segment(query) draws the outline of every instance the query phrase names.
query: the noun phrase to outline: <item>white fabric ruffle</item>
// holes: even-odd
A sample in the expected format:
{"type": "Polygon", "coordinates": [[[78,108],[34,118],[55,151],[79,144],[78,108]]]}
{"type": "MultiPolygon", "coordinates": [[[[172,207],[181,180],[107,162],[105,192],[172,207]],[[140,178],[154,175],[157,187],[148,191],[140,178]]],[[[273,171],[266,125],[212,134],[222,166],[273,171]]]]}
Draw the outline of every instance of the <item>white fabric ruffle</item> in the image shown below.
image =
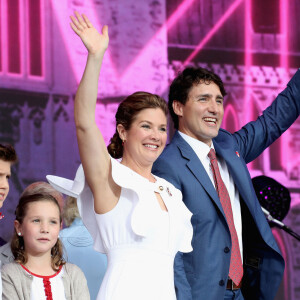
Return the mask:
{"type": "MultiPolygon", "coordinates": [[[[191,218],[192,214],[186,207],[182,201],[182,193],[170,183],[163,179],[156,176],[156,183],[152,183],[129,168],[121,164],[111,157],[112,176],[115,183],[122,188],[132,190],[132,195],[136,195],[133,200],[135,204],[131,219],[131,226],[134,233],[139,236],[146,237],[151,230],[156,218],[153,218],[157,204],[157,200],[154,192],[159,192],[168,210],[170,221],[170,238],[173,239],[172,235],[179,234],[174,228],[181,228],[181,236],[173,240],[178,241],[177,249],[182,252],[188,252],[192,251],[191,240],[192,240],[193,230],[191,223],[191,218]]],[[[80,192],[77,201],[79,211],[84,223],[94,240],[95,249],[100,252],[107,253],[106,248],[102,241],[96,218],[96,214],[94,210],[94,201],[92,193],[85,179],[84,172],[81,164],[77,171],[76,178],[80,178],[80,182],[77,182],[77,187],[80,192]]]]}

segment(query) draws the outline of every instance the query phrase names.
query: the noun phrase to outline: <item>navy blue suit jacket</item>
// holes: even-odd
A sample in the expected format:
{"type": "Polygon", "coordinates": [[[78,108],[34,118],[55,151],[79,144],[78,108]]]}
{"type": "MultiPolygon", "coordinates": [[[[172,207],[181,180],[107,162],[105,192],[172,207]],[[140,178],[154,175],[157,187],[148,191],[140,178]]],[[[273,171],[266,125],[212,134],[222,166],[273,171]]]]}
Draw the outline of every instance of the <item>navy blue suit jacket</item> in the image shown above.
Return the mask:
{"type": "MultiPolygon", "coordinates": [[[[274,299],[282,278],[284,267],[284,261],[255,194],[250,175],[246,165],[257,157],[285,131],[299,117],[300,107],[300,70],[298,70],[284,91],[280,93],[273,102],[256,121],[248,123],[241,129],[233,134],[221,129],[217,137],[213,141],[217,155],[224,158],[240,195],[242,219],[243,253],[244,273],[242,285],[242,291],[246,300],[269,300],[274,299]]],[[[229,271],[231,239],[229,230],[221,204],[216,191],[202,164],[188,143],[176,132],[172,140],[155,163],[153,167],[153,173],[169,181],[182,191],[184,202],[193,214],[192,221],[194,232],[192,244],[193,252],[184,254],[178,253],[175,259],[175,285],[178,300],[223,300],[229,271]]]]}

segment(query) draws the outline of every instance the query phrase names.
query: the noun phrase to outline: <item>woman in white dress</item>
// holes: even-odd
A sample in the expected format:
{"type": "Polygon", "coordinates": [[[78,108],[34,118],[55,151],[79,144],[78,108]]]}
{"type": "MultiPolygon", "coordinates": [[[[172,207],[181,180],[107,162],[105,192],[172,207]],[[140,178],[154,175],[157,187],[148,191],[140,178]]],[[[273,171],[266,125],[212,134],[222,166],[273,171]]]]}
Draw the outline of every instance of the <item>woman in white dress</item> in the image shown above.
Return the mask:
{"type": "Polygon", "coordinates": [[[192,237],[191,214],[182,201],[181,192],[168,182],[151,174],[152,164],[164,149],[167,138],[167,106],[164,100],[158,96],[144,92],[138,92],[127,97],[119,106],[116,116],[116,131],[107,150],[105,143],[95,121],[95,110],[99,75],[104,54],[108,46],[109,39],[107,26],[103,26],[101,34],[96,30],[86,16],[75,13],[75,17],[71,16],[71,27],[81,39],[88,51],[88,56],[85,70],[76,94],[74,113],[79,150],[82,163],[77,172],[74,182],[53,176],[47,176],[50,183],[63,192],[78,198],[78,205],[83,221],[93,237],[95,249],[108,255],[108,267],[96,300],[176,300],[173,278],[173,266],[175,254],[179,251],[184,252],[192,252],[191,241],[192,237]],[[114,158],[122,158],[121,164],[114,158]]]}

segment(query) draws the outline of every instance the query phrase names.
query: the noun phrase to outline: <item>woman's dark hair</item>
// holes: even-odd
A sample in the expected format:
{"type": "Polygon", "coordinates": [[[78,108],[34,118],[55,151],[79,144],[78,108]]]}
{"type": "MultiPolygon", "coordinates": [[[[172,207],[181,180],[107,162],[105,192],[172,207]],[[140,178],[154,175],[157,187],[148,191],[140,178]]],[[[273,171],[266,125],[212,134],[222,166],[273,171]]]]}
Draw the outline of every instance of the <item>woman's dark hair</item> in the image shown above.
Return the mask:
{"type": "Polygon", "coordinates": [[[198,67],[200,68],[188,67],[178,74],[171,84],[169,92],[169,98],[168,105],[169,111],[173,121],[175,129],[178,129],[179,123],[178,116],[174,113],[173,106],[173,101],[177,101],[183,104],[185,104],[188,98],[189,93],[191,89],[194,85],[198,85],[200,83],[210,84],[212,82],[218,86],[223,97],[226,95],[226,92],[222,81],[220,77],[216,74],[204,68],[198,67]]]}
{"type": "Polygon", "coordinates": [[[127,97],[124,101],[121,102],[119,106],[115,116],[116,122],[116,130],[108,146],[108,151],[110,155],[114,158],[121,158],[123,155],[123,150],[122,141],[118,134],[117,127],[120,123],[126,129],[124,130],[129,130],[138,113],[145,109],[152,108],[160,108],[164,113],[167,117],[168,111],[166,102],[164,99],[157,95],[146,92],[135,92],[127,97]]]}
{"type": "MultiPolygon", "coordinates": [[[[39,192],[41,193],[32,194],[32,192],[29,188],[28,191],[25,190],[22,194],[16,209],[15,213],[16,217],[15,220],[22,224],[27,212],[29,204],[41,201],[46,201],[54,203],[58,207],[59,211],[60,223],[62,222],[62,215],[60,207],[58,201],[51,195],[48,193],[39,192]]],[[[28,258],[25,249],[24,240],[22,236],[18,236],[18,235],[15,229],[14,231],[11,243],[11,249],[15,259],[15,261],[23,265],[27,263],[28,258]]],[[[60,266],[65,264],[63,257],[63,247],[61,242],[58,237],[56,244],[52,247],[51,252],[51,265],[54,270],[58,270],[60,266]]]]}

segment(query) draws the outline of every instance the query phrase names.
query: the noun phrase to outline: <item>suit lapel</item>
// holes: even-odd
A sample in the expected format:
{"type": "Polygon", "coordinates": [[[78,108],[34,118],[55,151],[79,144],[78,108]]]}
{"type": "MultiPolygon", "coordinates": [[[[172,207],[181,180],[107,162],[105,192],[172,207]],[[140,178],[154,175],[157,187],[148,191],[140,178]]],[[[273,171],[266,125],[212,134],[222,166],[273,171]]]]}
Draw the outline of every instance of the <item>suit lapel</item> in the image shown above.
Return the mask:
{"type": "Polygon", "coordinates": [[[246,204],[255,219],[255,214],[253,208],[253,203],[248,195],[252,195],[251,185],[249,183],[251,179],[247,168],[242,157],[241,158],[238,152],[238,148],[234,152],[232,148],[229,148],[227,144],[223,143],[219,143],[214,140],[214,145],[217,155],[223,158],[226,162],[229,172],[232,177],[236,187],[238,190],[240,195],[246,204]]]}
{"type": "Polygon", "coordinates": [[[182,156],[186,161],[186,165],[187,167],[208,194],[212,200],[216,205],[225,217],[222,206],[217,193],[214,186],[211,181],[207,173],[200,160],[196,154],[187,142],[182,138],[178,132],[176,132],[171,143],[175,143],[179,149],[182,156]]]}
{"type": "Polygon", "coordinates": [[[251,178],[245,162],[244,161],[243,157],[238,154],[238,149],[232,149],[232,147],[229,147],[228,143],[224,142],[219,138],[220,134],[219,135],[216,142],[214,139],[214,144],[216,151],[218,155],[224,158],[226,162],[229,171],[238,190],[241,197],[240,200],[244,202],[248,209],[255,223],[263,238],[268,245],[279,253],[281,253],[276,243],[272,234],[266,234],[265,230],[268,226],[264,215],[262,211],[258,200],[255,202],[256,197],[255,192],[253,188],[251,178]],[[263,219],[264,223],[261,223],[263,219]]]}
{"type": "MultiPolygon", "coordinates": [[[[213,140],[216,153],[225,160],[229,171],[238,190],[242,198],[246,204],[255,220],[255,216],[253,202],[248,195],[252,195],[251,185],[249,183],[250,180],[249,173],[241,157],[229,146],[227,142],[223,140],[219,138],[213,140]]],[[[225,217],[223,209],[216,191],[210,179],[197,155],[186,141],[182,138],[177,131],[174,135],[172,142],[176,144],[179,149],[182,156],[187,161],[186,166],[195,177],[225,217]]]]}

